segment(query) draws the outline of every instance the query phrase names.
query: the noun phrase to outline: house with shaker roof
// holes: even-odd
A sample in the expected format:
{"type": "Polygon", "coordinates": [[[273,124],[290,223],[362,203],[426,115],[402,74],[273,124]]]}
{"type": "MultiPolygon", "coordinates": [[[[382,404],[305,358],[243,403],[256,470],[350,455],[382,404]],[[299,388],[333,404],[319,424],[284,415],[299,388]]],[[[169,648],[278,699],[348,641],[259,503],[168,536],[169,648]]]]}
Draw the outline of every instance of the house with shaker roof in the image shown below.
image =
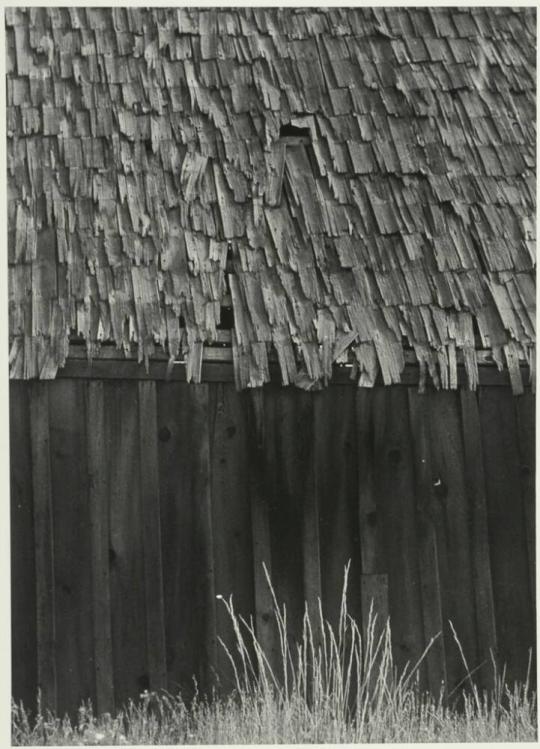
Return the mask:
{"type": "Polygon", "coordinates": [[[511,679],[523,679],[535,637],[535,417],[536,12],[534,8],[367,8],[19,7],[5,11],[12,563],[13,697],[32,703],[38,685],[48,706],[72,711],[88,697],[101,710],[110,710],[146,689],[187,690],[227,681],[227,659],[217,640],[230,641],[226,612],[216,596],[233,594],[237,611],[252,616],[270,655],[277,647],[263,563],[289,613],[290,637],[298,633],[304,608],[320,599],[330,618],[337,613],[345,564],[350,560],[349,603],[352,614],[365,622],[371,606],[392,624],[396,662],[414,661],[440,631],[420,676],[428,689],[454,688],[466,675],[448,623],[451,619],[479,684],[489,685],[492,651],[511,679]]]}

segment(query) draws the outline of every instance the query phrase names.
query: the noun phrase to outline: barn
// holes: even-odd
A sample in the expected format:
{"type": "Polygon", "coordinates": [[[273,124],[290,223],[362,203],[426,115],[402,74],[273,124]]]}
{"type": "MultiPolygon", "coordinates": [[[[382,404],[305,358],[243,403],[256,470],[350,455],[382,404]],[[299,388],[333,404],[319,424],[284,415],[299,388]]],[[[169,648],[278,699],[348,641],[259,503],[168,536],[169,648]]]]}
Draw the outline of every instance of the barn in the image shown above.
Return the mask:
{"type": "Polygon", "coordinates": [[[350,559],[349,608],[363,622],[372,603],[381,617],[390,616],[397,663],[415,660],[438,631],[421,676],[428,688],[454,690],[466,674],[449,625],[451,619],[479,684],[490,685],[490,650],[511,680],[524,678],[535,635],[535,102],[536,12],[534,8],[36,8],[6,9],[13,696],[32,705],[39,685],[46,705],[64,712],[90,697],[100,711],[113,709],[146,689],[203,690],[229,679],[219,636],[230,642],[226,611],[218,597],[232,594],[237,611],[254,617],[257,634],[271,654],[276,645],[263,561],[287,610],[291,638],[298,634],[304,603],[321,602],[330,620],[337,614],[344,566],[350,559]]]}

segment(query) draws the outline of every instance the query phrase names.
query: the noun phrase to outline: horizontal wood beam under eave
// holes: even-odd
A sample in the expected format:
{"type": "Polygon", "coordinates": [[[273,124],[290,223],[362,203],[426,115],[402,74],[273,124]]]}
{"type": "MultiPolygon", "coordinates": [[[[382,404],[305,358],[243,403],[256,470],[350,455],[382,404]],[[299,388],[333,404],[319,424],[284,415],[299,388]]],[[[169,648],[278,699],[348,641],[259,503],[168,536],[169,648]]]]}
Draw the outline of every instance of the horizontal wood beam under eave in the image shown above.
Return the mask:
{"type": "Polygon", "coordinates": [[[308,136],[294,136],[280,136],[280,142],[287,146],[293,146],[307,145],[311,143],[311,138],[308,136]]]}
{"type": "MultiPolygon", "coordinates": [[[[148,370],[134,358],[123,359],[108,357],[96,358],[89,362],[85,356],[69,356],[66,362],[66,366],[58,370],[58,378],[156,380],[186,381],[186,367],[184,363],[176,363],[167,377],[167,357],[153,358],[149,361],[148,370]]],[[[202,382],[234,382],[234,371],[232,361],[214,360],[204,357],[202,369],[202,382]]],[[[510,386],[510,379],[507,371],[499,372],[494,365],[479,366],[479,385],[510,386]]],[[[334,365],[331,384],[349,384],[356,387],[356,382],[350,379],[351,367],[334,365]]],[[[415,363],[407,363],[402,373],[401,384],[415,386],[419,384],[419,366],[415,363]]],[[[278,362],[270,362],[271,381],[277,384],[282,382],[278,362]]],[[[467,379],[464,366],[458,364],[458,386],[467,387],[467,379]]],[[[529,371],[527,366],[521,368],[524,385],[528,386],[529,371]]],[[[376,385],[383,385],[379,376],[376,385]]]]}
{"type": "MultiPolygon", "coordinates": [[[[204,345],[203,361],[212,362],[233,362],[232,348],[228,343],[230,339],[229,331],[218,331],[223,334],[218,339],[218,345],[204,345]]],[[[137,361],[137,351],[126,353],[112,345],[102,345],[98,355],[93,357],[93,361],[104,360],[137,361]]],[[[476,349],[476,355],[479,366],[486,366],[495,367],[491,350],[486,349],[476,349]]],[[[84,344],[71,344],[69,348],[69,358],[87,360],[87,352],[84,344]]],[[[414,350],[404,350],[405,364],[417,365],[417,358],[414,350]]],[[[168,356],[160,347],[156,347],[156,352],[151,357],[151,361],[168,361],[168,356]]],[[[457,365],[463,365],[464,361],[462,352],[457,350],[457,365]]],[[[277,357],[273,350],[269,354],[269,361],[277,362],[277,357]]],[[[183,363],[183,359],[178,358],[177,363],[183,363]]],[[[527,365],[523,361],[522,366],[527,365]]]]}

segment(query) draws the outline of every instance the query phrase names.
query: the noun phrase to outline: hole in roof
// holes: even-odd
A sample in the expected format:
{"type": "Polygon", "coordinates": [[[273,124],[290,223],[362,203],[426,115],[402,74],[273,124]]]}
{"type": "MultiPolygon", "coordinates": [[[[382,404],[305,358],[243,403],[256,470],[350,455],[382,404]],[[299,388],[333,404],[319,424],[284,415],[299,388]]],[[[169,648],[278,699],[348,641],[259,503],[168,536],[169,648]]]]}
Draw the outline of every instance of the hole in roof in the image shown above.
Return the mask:
{"type": "Polygon", "coordinates": [[[297,127],[289,123],[280,126],[280,137],[310,137],[310,132],[309,128],[305,127],[297,127]]]}
{"type": "Polygon", "coordinates": [[[234,313],[232,308],[223,306],[220,311],[220,321],[216,326],[218,330],[230,330],[234,328],[234,313]]]}

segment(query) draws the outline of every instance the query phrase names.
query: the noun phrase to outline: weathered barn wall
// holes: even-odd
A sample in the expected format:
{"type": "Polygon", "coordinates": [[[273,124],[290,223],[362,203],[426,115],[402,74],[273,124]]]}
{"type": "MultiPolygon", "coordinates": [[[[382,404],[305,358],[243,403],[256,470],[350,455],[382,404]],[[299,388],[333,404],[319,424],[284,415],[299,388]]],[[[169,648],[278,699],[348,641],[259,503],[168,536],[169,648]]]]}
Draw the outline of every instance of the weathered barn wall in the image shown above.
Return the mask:
{"type": "MultiPolygon", "coordinates": [[[[113,708],[147,687],[192,688],[192,673],[203,688],[217,668],[227,684],[227,664],[215,635],[231,638],[224,607],[215,596],[233,593],[237,610],[254,614],[260,636],[271,648],[273,633],[267,618],[271,605],[263,580],[262,560],[270,566],[278,598],[287,603],[292,633],[299,629],[303,598],[314,601],[319,594],[330,615],[337,609],[344,565],[351,558],[349,600],[352,613],[364,618],[371,594],[383,605],[386,583],[398,662],[416,658],[434,633],[445,630],[428,659],[424,679],[433,686],[443,677],[451,690],[465,674],[447,622],[453,620],[471,669],[489,660],[489,647],[495,646],[499,661],[507,662],[509,679],[525,676],[529,648],[534,642],[534,395],[512,396],[509,386],[481,386],[477,395],[466,391],[418,394],[416,386],[361,388],[338,384],[315,394],[270,385],[256,394],[236,391],[232,382],[128,381],[65,378],[50,382],[11,382],[11,411],[13,695],[33,704],[38,683],[48,704],[73,711],[81,699],[90,697],[100,710],[113,708]]],[[[482,665],[476,676],[488,684],[490,665],[482,665]]]]}

